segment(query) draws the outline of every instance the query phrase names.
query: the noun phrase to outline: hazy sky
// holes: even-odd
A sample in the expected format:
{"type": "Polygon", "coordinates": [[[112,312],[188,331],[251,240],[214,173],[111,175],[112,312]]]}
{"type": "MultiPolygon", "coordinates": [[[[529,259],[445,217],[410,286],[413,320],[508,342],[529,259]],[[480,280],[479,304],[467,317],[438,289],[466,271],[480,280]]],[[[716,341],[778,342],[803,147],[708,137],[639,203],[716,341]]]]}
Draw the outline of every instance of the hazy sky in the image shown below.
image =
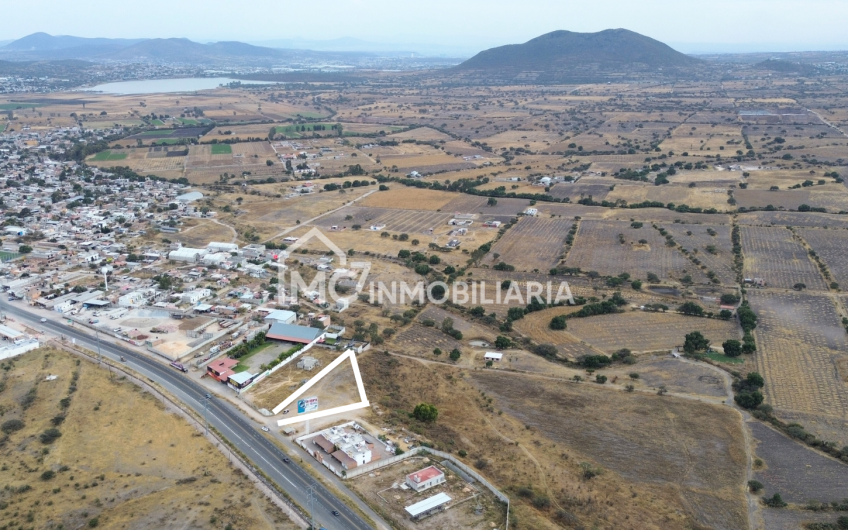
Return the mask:
{"type": "Polygon", "coordinates": [[[523,42],[541,34],[558,29],[587,32],[622,27],[659,39],[685,52],[712,51],[780,51],[822,49],[848,49],[848,0],[469,0],[141,0],[0,0],[0,11],[5,22],[0,26],[0,40],[11,40],[36,32],[94,37],[184,37],[201,41],[229,40],[256,41],[295,38],[318,40],[353,37],[372,42],[392,42],[411,50],[436,45],[471,51],[503,44],[523,42]]]}

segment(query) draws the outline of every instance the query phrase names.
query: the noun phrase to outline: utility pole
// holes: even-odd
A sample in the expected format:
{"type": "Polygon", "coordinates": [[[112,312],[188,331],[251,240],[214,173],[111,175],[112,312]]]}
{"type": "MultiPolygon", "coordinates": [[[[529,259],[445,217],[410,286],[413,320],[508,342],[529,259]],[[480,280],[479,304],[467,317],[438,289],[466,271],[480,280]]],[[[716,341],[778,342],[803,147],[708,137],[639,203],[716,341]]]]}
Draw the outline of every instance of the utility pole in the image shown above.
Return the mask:
{"type": "Polygon", "coordinates": [[[102,363],[102,357],[100,344],[99,335],[99,330],[95,325],[96,339],[97,337],[98,355],[98,361],[101,365],[102,363]]]}
{"type": "Polygon", "coordinates": [[[211,398],[211,394],[207,393],[205,395],[204,407],[204,411],[205,429],[206,435],[208,438],[208,419],[207,412],[209,400],[211,398]]]}
{"type": "Polygon", "coordinates": [[[315,514],[314,507],[315,502],[316,498],[316,486],[317,486],[314,482],[307,488],[307,499],[309,507],[310,513],[311,522],[310,526],[310,530],[316,530],[314,515],[315,514]]]}

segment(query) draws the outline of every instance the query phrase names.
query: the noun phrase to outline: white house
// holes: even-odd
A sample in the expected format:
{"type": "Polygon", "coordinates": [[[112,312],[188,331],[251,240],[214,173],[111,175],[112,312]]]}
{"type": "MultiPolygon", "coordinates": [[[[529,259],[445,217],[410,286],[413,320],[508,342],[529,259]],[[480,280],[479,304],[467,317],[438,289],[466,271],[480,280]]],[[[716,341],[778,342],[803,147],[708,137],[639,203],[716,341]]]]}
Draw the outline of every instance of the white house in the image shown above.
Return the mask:
{"type": "Polygon", "coordinates": [[[406,484],[415,491],[419,493],[445,482],[445,474],[434,466],[430,466],[419,471],[410,474],[406,476],[406,484]]]}
{"type": "Polygon", "coordinates": [[[239,245],[232,243],[215,242],[211,242],[207,245],[207,249],[211,252],[235,252],[239,250],[239,245]]]}
{"type": "Polygon", "coordinates": [[[484,356],[484,360],[487,361],[495,361],[493,362],[501,361],[503,357],[503,353],[491,352],[486,352],[484,356]]]}
{"type": "Polygon", "coordinates": [[[123,307],[130,307],[144,305],[147,301],[149,293],[149,290],[139,290],[121,296],[118,300],[118,306],[123,307]]]}
{"type": "Polygon", "coordinates": [[[211,291],[208,289],[198,289],[189,292],[183,293],[181,297],[182,302],[187,303],[194,305],[198,303],[202,300],[211,296],[211,291]]]}

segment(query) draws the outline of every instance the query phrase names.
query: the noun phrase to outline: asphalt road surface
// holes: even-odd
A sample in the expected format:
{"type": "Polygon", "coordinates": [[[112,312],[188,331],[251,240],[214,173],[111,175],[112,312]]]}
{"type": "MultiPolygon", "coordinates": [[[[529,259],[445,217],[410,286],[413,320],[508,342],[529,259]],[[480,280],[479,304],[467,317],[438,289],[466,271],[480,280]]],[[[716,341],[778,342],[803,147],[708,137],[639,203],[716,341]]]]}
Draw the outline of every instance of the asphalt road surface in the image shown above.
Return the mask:
{"type": "MultiPolygon", "coordinates": [[[[286,455],[275,445],[263,436],[258,425],[252,425],[243,414],[230,404],[214,397],[209,400],[207,417],[209,424],[248,458],[254,467],[265,473],[304,509],[309,510],[308,488],[314,487],[315,497],[315,525],[330,530],[369,530],[373,527],[364,520],[292,460],[289,464],[282,462],[286,455]],[[340,516],[333,516],[332,511],[340,511],[340,516]]],[[[127,360],[127,365],[140,374],[160,384],[178,400],[203,416],[206,390],[177,370],[131,350],[112,343],[113,337],[101,333],[100,348],[102,355],[118,362],[123,355],[127,360]]],[[[11,304],[0,299],[0,309],[31,327],[76,339],[76,343],[94,352],[98,352],[98,343],[95,338],[70,326],[52,321],[40,322],[40,317],[19,306],[22,302],[11,304]]]]}

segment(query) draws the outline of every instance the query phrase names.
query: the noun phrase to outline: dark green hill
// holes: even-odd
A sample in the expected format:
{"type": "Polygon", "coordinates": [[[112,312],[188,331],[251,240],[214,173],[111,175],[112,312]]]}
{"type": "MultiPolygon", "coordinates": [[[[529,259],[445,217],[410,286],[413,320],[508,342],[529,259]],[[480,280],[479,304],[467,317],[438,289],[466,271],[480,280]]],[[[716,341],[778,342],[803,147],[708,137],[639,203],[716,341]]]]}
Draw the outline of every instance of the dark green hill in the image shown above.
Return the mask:
{"type": "Polygon", "coordinates": [[[455,68],[465,70],[559,71],[571,68],[588,68],[606,71],[615,70],[671,68],[693,66],[702,62],[675,50],[661,42],[625,29],[612,29],[594,33],[578,33],[566,31],[557,31],[540,36],[523,44],[503,46],[483,51],[455,68]]]}

